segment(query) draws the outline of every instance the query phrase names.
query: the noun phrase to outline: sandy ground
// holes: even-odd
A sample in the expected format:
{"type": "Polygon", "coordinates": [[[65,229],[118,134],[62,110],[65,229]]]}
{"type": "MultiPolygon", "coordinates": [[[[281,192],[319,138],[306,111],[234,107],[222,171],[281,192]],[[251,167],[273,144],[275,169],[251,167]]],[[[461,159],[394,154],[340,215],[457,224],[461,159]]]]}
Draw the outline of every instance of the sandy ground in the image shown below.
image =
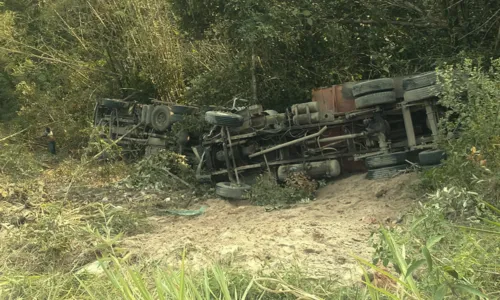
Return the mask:
{"type": "Polygon", "coordinates": [[[348,255],[352,253],[370,260],[372,251],[368,240],[372,231],[378,229],[378,223],[395,223],[415,202],[410,186],[417,180],[413,173],[382,181],[367,181],[363,174],[337,180],[333,183],[319,190],[317,200],[288,209],[276,210],[268,212],[262,207],[230,203],[224,200],[214,199],[201,204],[208,206],[204,215],[196,217],[163,216],[151,218],[156,225],[154,231],[127,239],[124,244],[134,254],[168,264],[178,265],[184,246],[187,250],[186,262],[191,266],[202,267],[215,262],[243,268],[252,272],[263,271],[286,267],[298,266],[312,276],[328,276],[337,280],[341,283],[348,284],[360,278],[361,272],[354,260],[348,255]]]}

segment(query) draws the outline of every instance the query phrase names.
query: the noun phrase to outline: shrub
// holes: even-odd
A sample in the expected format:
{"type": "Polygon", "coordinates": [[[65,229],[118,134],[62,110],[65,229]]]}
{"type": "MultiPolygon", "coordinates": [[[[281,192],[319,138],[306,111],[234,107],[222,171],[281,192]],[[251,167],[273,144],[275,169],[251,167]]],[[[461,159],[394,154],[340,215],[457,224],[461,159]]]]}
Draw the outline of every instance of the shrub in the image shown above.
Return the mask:
{"type": "MultiPolygon", "coordinates": [[[[374,263],[382,262],[386,266],[393,265],[399,274],[396,276],[388,274],[393,281],[399,283],[402,287],[396,297],[410,296],[418,299],[425,298],[443,299],[448,296],[470,298],[476,296],[484,297],[489,296],[496,297],[499,289],[497,268],[500,255],[498,245],[500,241],[500,195],[499,190],[500,158],[498,147],[500,128],[497,124],[500,120],[500,59],[492,61],[487,70],[474,66],[472,60],[466,60],[461,64],[440,68],[438,72],[443,89],[439,103],[447,109],[444,120],[440,124],[442,141],[441,146],[448,152],[448,158],[441,167],[424,173],[422,185],[429,194],[418,209],[409,216],[408,227],[397,227],[391,230],[382,229],[374,244],[376,250],[374,263]],[[450,132],[457,137],[452,139],[450,132]]],[[[389,289],[379,289],[368,282],[372,296],[377,298],[379,293],[394,296],[389,289]]],[[[369,267],[376,272],[385,272],[380,267],[359,259],[362,264],[369,267]]]]}
{"type": "Polygon", "coordinates": [[[473,64],[473,60],[467,59],[461,64],[450,66],[445,66],[438,71],[443,90],[439,103],[448,110],[440,125],[443,140],[442,147],[446,149],[449,158],[441,170],[430,173],[429,182],[434,182],[433,187],[448,185],[468,187],[471,191],[482,193],[489,191],[488,195],[493,199],[494,204],[499,204],[500,195],[497,188],[499,182],[500,160],[500,100],[500,59],[493,60],[487,70],[473,64]],[[457,138],[451,139],[445,139],[452,133],[459,133],[457,138]]]}
{"type": "Polygon", "coordinates": [[[306,201],[312,198],[317,186],[317,184],[302,173],[296,173],[289,177],[284,185],[280,185],[272,174],[268,173],[264,173],[258,177],[257,181],[252,187],[250,198],[253,204],[260,205],[268,205],[272,206],[276,205],[291,204],[301,201],[306,201]]]}

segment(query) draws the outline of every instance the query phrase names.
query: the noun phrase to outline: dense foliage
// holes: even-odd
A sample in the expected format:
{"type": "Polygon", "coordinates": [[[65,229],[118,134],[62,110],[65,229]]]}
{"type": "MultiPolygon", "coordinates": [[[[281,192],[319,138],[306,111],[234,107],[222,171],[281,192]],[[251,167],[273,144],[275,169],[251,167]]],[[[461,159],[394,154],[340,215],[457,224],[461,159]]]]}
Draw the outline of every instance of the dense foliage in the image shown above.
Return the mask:
{"type": "Polygon", "coordinates": [[[0,115],[2,120],[16,119],[16,128],[33,125],[32,134],[45,124],[53,124],[61,141],[70,148],[80,147],[86,141],[88,121],[95,99],[101,97],[131,97],[144,102],[152,98],[191,103],[225,103],[235,95],[259,102],[270,108],[278,108],[309,99],[311,89],[357,79],[402,75],[430,69],[442,62],[454,62],[460,52],[465,52],[471,57],[497,55],[500,49],[500,2],[491,0],[465,1],[440,0],[436,1],[346,1],[274,0],[188,1],[170,0],[82,1],[62,0],[49,2],[7,0],[0,3],[0,115]]]}
{"type": "MultiPolygon", "coordinates": [[[[500,62],[498,58],[500,51],[500,1],[420,0],[319,1],[301,0],[166,0],[74,1],[3,0],[0,4],[0,119],[7,134],[23,131],[14,139],[0,140],[0,198],[5,206],[0,208],[1,241],[0,246],[0,297],[41,299],[78,298],[153,298],[158,294],[179,299],[211,294],[216,299],[256,298],[263,293],[270,299],[341,297],[352,299],[378,299],[383,295],[395,298],[418,299],[453,297],[471,298],[471,294],[498,297],[500,198],[500,129],[498,125],[500,108],[500,62]],[[101,97],[130,98],[146,103],[152,98],[194,104],[223,104],[236,95],[278,110],[290,104],[308,100],[313,88],[362,79],[403,75],[437,68],[441,74],[443,89],[439,102],[450,110],[449,119],[442,123],[443,136],[460,131],[459,139],[443,140],[442,147],[447,150],[448,158],[443,167],[424,173],[422,187],[430,196],[422,199],[422,206],[405,218],[406,226],[382,230],[380,239],[375,239],[376,262],[392,266],[399,274],[390,278],[399,284],[398,290],[367,285],[370,289],[339,291],[331,281],[314,279],[295,273],[264,280],[215,268],[199,278],[159,269],[156,261],[146,264],[140,274],[124,266],[128,263],[120,248],[122,234],[134,234],[144,229],[144,216],[136,206],[117,207],[106,203],[107,197],[96,202],[85,195],[72,202],[68,187],[110,182],[115,172],[125,175],[113,165],[89,164],[105,145],[88,143],[93,105],[101,97]],[[87,148],[80,160],[65,160],[52,170],[49,159],[32,150],[45,125],[53,126],[59,144],[67,150],[87,148]],[[73,271],[98,258],[109,256],[117,259],[105,277],[75,276],[73,271]]],[[[182,185],[166,171],[175,169],[189,185],[192,174],[175,155],[164,153],[135,164],[134,176],[122,181],[143,188],[160,181],[182,185]],[[162,169],[155,168],[159,161],[169,166],[162,169]]],[[[252,192],[253,203],[272,205],[300,201],[308,196],[289,186],[279,190],[275,183],[262,177],[252,192]]],[[[360,261],[365,266],[381,273],[384,268],[360,261]]],[[[127,204],[126,193],[120,193],[123,204],[127,204]]]]}
{"type": "Polygon", "coordinates": [[[442,147],[447,150],[448,157],[441,167],[423,173],[422,188],[430,193],[426,202],[422,201],[419,207],[408,216],[408,226],[394,230],[382,230],[382,238],[375,243],[376,253],[374,263],[381,262],[386,266],[390,263],[396,266],[403,279],[405,285],[404,292],[415,298],[434,299],[443,299],[447,294],[471,300],[473,295],[495,299],[500,289],[497,270],[500,263],[500,250],[498,246],[500,238],[500,158],[498,154],[500,126],[495,125],[499,120],[500,104],[498,100],[500,95],[500,59],[489,61],[490,68],[482,68],[468,59],[459,64],[447,66],[439,70],[443,90],[440,99],[440,104],[448,108],[447,118],[442,120],[442,147]],[[457,131],[461,132],[456,139],[446,139],[449,134],[457,131]]]}

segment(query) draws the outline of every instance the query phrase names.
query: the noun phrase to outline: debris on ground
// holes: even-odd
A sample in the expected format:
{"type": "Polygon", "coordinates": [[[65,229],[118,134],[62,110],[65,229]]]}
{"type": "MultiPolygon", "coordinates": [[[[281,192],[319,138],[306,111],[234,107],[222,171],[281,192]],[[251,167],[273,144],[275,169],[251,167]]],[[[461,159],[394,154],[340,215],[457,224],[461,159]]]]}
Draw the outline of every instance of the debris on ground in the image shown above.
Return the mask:
{"type": "Polygon", "coordinates": [[[165,210],[164,212],[172,215],[183,216],[197,216],[203,214],[206,210],[207,206],[202,206],[200,209],[196,210],[165,210]]]}

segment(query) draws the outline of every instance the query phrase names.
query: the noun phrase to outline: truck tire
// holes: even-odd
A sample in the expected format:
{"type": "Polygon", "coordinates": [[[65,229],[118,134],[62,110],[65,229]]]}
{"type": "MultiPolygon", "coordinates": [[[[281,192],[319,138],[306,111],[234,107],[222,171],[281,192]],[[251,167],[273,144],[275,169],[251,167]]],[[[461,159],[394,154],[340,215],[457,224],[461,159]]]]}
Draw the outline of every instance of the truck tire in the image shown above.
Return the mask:
{"type": "Polygon", "coordinates": [[[394,84],[394,90],[397,99],[403,99],[404,97],[403,81],[403,77],[395,77],[397,78],[393,78],[394,84]]]}
{"type": "Polygon", "coordinates": [[[402,171],[406,170],[408,166],[405,164],[400,164],[402,165],[398,165],[387,167],[369,170],[366,176],[366,178],[371,180],[380,179],[384,179],[393,177],[397,175],[402,171]]]}
{"type": "Polygon", "coordinates": [[[345,100],[353,100],[354,98],[353,90],[353,86],[360,83],[352,82],[342,83],[342,96],[344,99],[345,100]]]}
{"type": "Polygon", "coordinates": [[[403,80],[403,88],[406,92],[407,91],[413,90],[436,84],[437,80],[437,76],[435,71],[431,71],[433,72],[429,72],[416,75],[408,77],[404,79],[403,80]]]}
{"type": "Polygon", "coordinates": [[[398,165],[406,163],[407,156],[407,152],[395,152],[397,153],[392,153],[379,155],[371,157],[366,158],[365,160],[365,164],[368,169],[373,169],[392,166],[398,165]]]}
{"type": "Polygon", "coordinates": [[[171,111],[175,114],[180,115],[193,114],[198,109],[197,107],[180,105],[174,105],[172,106],[171,107],[171,111]]]}
{"type": "Polygon", "coordinates": [[[437,85],[431,85],[425,87],[412,90],[408,91],[404,93],[404,101],[407,102],[413,102],[428,99],[439,96],[441,88],[437,85]]]}
{"type": "Polygon", "coordinates": [[[392,78],[382,78],[380,79],[373,80],[357,83],[352,86],[352,92],[354,97],[358,97],[370,94],[382,92],[391,91],[394,89],[394,82],[392,78]]]}
{"type": "Polygon", "coordinates": [[[429,166],[436,165],[440,164],[443,159],[446,159],[446,152],[442,150],[438,149],[436,150],[429,150],[423,151],[419,153],[419,159],[420,165],[425,166],[429,166]]]}
{"type": "Polygon", "coordinates": [[[130,104],[131,103],[122,100],[114,99],[110,99],[106,98],[101,100],[101,105],[110,108],[128,108],[130,104]]]}
{"type": "Polygon", "coordinates": [[[151,123],[153,128],[158,131],[165,131],[170,125],[170,117],[171,113],[170,109],[166,106],[162,105],[155,107],[151,115],[151,123]]]}
{"type": "Polygon", "coordinates": [[[246,194],[250,191],[251,187],[249,185],[243,184],[235,184],[228,182],[221,182],[216,184],[216,194],[221,197],[228,199],[235,200],[240,200],[246,198],[246,194]]]}
{"type": "Polygon", "coordinates": [[[209,111],[205,113],[205,119],[209,124],[222,126],[233,127],[237,127],[242,126],[244,122],[244,118],[241,116],[236,114],[225,112],[213,111],[209,111]]]}
{"type": "Polygon", "coordinates": [[[383,92],[362,96],[355,99],[356,108],[360,109],[363,108],[367,108],[379,105],[386,104],[395,103],[396,101],[395,91],[389,91],[387,92],[383,92]]]}

